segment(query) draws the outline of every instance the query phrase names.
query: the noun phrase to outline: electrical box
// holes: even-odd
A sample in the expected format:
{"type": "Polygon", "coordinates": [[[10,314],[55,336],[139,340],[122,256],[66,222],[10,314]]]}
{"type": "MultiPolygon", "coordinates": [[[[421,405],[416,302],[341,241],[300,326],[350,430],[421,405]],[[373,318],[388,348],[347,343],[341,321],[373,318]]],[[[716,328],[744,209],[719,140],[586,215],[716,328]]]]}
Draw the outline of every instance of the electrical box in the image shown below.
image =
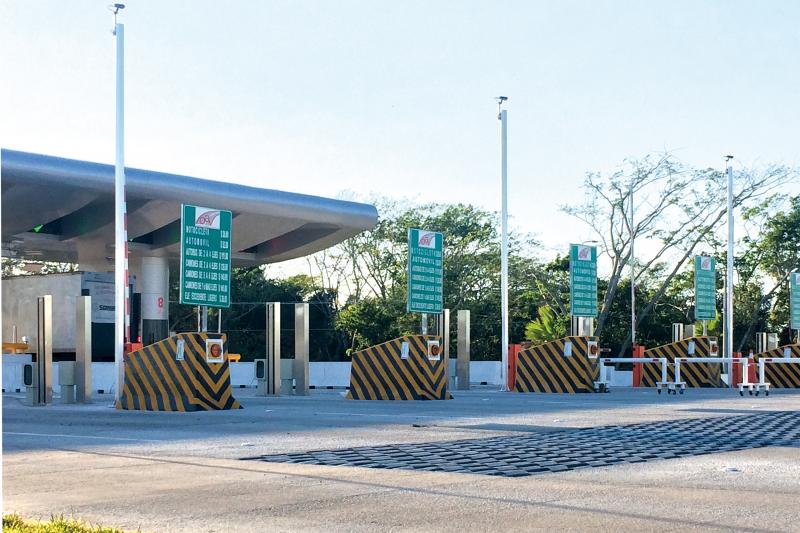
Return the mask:
{"type": "Polygon", "coordinates": [[[38,363],[25,363],[23,366],[23,383],[26,388],[25,404],[31,406],[40,405],[39,388],[38,363]]]}

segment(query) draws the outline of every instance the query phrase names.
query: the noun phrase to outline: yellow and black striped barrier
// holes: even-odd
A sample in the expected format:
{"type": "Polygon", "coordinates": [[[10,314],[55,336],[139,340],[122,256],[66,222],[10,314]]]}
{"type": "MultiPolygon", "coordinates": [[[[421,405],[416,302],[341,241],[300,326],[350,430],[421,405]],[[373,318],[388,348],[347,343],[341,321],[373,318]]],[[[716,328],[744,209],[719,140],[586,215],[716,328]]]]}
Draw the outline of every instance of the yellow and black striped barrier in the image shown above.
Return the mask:
{"type": "MultiPolygon", "coordinates": [[[[771,388],[800,388],[800,364],[765,364],[764,371],[765,381],[771,384],[771,388]]],[[[779,359],[785,357],[800,358],[800,344],[792,344],[783,346],[754,355],[754,360],[757,365],[759,358],[772,358],[779,359]]]]}
{"type": "MultiPolygon", "coordinates": [[[[644,353],[644,358],[666,358],[668,363],[667,374],[668,381],[675,381],[674,361],[676,357],[720,357],[716,337],[698,336],[648,349],[644,353]]],[[[689,363],[681,365],[681,380],[685,382],[687,387],[704,388],[723,387],[720,363],[689,363]]],[[[657,363],[642,363],[641,387],[655,387],[657,382],[662,380],[661,365],[657,363]]]]}
{"type": "Polygon", "coordinates": [[[125,366],[124,385],[121,398],[116,405],[118,409],[160,411],[187,411],[237,409],[242,407],[232,395],[229,364],[224,355],[225,336],[202,333],[182,333],[125,355],[124,362],[125,366]],[[206,358],[206,341],[210,338],[221,338],[223,342],[221,353],[222,363],[207,363],[206,358]]]}
{"type": "Polygon", "coordinates": [[[589,353],[592,348],[596,356],[597,346],[597,337],[570,336],[519,351],[516,359],[514,389],[518,392],[573,393],[586,393],[595,391],[594,383],[599,377],[599,367],[594,357],[590,358],[589,353]]]}
{"type": "Polygon", "coordinates": [[[453,399],[447,389],[447,361],[439,346],[440,336],[414,335],[398,338],[357,352],[352,355],[349,391],[346,398],[360,400],[440,400],[453,399]]]}

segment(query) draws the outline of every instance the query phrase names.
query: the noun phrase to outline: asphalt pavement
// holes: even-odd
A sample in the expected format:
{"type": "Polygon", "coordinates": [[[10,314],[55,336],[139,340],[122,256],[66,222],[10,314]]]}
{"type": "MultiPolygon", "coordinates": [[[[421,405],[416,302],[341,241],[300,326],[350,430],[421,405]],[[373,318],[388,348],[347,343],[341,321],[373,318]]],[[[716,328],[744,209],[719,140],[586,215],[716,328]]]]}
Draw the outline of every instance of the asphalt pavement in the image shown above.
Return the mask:
{"type": "Polygon", "coordinates": [[[244,410],[190,413],[127,412],[111,408],[112,397],[97,397],[92,405],[23,406],[20,394],[3,396],[3,510],[34,518],[63,514],[134,531],[392,531],[669,530],[796,531],[800,516],[800,391],[775,391],[768,397],[742,397],[729,390],[690,390],[679,396],[658,395],[649,389],[617,389],[607,394],[558,395],[502,393],[488,388],[454,393],[454,400],[429,402],[370,402],[346,400],[339,391],[313,391],[310,397],[256,398],[251,388],[234,390],[244,410]]]}

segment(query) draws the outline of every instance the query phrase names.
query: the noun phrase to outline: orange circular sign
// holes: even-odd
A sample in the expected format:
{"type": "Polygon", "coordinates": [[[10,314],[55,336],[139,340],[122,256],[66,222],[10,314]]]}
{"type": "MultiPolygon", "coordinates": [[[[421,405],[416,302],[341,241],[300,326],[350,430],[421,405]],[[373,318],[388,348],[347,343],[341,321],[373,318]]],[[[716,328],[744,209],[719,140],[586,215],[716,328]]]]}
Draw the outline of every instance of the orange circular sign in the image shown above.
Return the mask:
{"type": "Polygon", "coordinates": [[[430,347],[430,353],[433,355],[438,355],[440,350],[440,346],[436,344],[431,344],[430,347]]]}

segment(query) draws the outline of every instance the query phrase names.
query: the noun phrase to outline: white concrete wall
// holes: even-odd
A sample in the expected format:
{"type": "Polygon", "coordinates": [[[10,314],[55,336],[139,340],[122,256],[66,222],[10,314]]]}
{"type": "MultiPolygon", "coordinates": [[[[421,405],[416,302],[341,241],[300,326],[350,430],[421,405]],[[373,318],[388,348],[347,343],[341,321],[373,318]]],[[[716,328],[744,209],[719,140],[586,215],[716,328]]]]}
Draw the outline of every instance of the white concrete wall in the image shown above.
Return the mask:
{"type": "MultiPolygon", "coordinates": [[[[349,386],[350,362],[311,362],[309,370],[310,385],[317,388],[330,387],[345,387],[349,386]]],[[[26,362],[30,362],[30,356],[22,355],[3,355],[3,366],[2,387],[7,392],[13,392],[17,389],[24,391],[22,376],[22,365],[26,362]]],[[[485,383],[492,385],[500,385],[500,361],[472,361],[470,365],[471,384],[485,383]]],[[[107,394],[114,391],[114,362],[93,362],[92,367],[92,391],[104,390],[107,394]]],[[[254,363],[250,362],[231,363],[231,381],[233,387],[238,388],[243,385],[247,387],[255,387],[254,363]]],[[[632,371],[613,371],[609,373],[611,387],[632,387],[632,371]]],[[[53,374],[57,380],[59,362],[54,362],[53,374]]]]}
{"type": "MultiPolygon", "coordinates": [[[[331,386],[336,387],[345,387],[349,386],[350,370],[350,362],[311,362],[309,370],[310,385],[319,388],[331,386]]],[[[4,355],[2,365],[3,370],[2,387],[7,392],[14,392],[17,388],[24,392],[24,387],[22,379],[22,365],[26,362],[30,362],[30,356],[18,355],[4,355]]],[[[485,382],[491,385],[500,385],[500,362],[473,361],[470,368],[471,382],[475,384],[485,382]]],[[[107,393],[113,392],[114,386],[114,362],[93,362],[92,367],[92,392],[102,390],[107,393]]],[[[254,363],[250,362],[231,363],[231,378],[232,386],[237,388],[243,385],[247,387],[255,387],[256,383],[254,371],[254,363]]],[[[57,381],[59,362],[54,362],[53,375],[57,381]]]]}
{"type": "Polygon", "coordinates": [[[41,276],[21,276],[2,279],[2,341],[10,342],[12,338],[12,326],[17,325],[17,338],[19,339],[24,335],[29,337],[32,351],[36,349],[37,331],[37,296],[52,295],[53,299],[53,352],[63,351],[75,352],[75,329],[76,309],[75,298],[81,294],[81,273],[70,273],[41,276]]]}

